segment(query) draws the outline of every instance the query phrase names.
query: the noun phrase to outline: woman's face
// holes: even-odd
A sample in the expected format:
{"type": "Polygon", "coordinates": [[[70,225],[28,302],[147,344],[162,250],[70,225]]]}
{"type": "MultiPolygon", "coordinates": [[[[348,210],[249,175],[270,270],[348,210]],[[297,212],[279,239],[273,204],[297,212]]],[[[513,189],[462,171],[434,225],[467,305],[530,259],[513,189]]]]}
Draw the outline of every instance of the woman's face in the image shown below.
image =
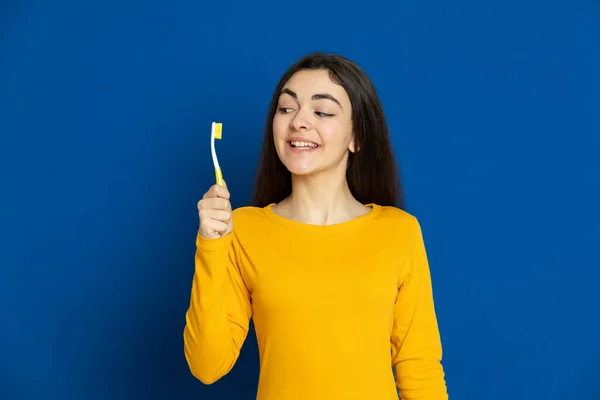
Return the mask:
{"type": "Polygon", "coordinates": [[[273,133],[276,150],[281,161],[293,175],[314,175],[321,172],[339,169],[345,172],[349,150],[354,152],[354,147],[351,104],[346,91],[339,85],[332,82],[328,70],[302,70],[293,75],[284,86],[280,95],[277,109],[273,121],[273,133]]]}

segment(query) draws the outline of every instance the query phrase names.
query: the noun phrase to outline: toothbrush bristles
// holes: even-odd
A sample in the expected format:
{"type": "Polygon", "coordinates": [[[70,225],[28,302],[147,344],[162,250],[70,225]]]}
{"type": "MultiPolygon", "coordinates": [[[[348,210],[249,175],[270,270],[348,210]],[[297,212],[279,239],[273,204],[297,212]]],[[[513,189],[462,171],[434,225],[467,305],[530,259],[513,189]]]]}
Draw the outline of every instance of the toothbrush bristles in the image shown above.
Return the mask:
{"type": "Polygon", "coordinates": [[[214,135],[215,139],[222,139],[222,123],[215,123],[214,126],[214,135]]]}

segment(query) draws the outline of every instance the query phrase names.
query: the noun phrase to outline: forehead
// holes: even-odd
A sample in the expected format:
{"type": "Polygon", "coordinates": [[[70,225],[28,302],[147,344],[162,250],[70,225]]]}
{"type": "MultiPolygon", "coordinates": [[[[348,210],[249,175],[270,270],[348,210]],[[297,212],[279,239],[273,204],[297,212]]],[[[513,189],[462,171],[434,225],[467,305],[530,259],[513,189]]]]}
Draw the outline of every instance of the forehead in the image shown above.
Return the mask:
{"type": "Polygon", "coordinates": [[[343,87],[335,83],[331,79],[329,70],[302,70],[295,73],[287,82],[284,87],[293,91],[297,94],[299,98],[307,98],[317,93],[327,93],[332,95],[342,102],[348,103],[349,99],[346,92],[343,87]]]}

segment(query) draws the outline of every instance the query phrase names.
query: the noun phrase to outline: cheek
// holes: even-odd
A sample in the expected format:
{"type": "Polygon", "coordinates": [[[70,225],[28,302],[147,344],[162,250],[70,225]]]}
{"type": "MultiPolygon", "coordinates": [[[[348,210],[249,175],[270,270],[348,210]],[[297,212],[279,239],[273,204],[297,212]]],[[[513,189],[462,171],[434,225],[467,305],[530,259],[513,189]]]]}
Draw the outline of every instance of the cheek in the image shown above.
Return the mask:
{"type": "Polygon", "coordinates": [[[284,117],[283,119],[281,115],[276,115],[273,119],[272,125],[273,131],[274,139],[282,138],[286,137],[286,133],[287,123],[284,117]]]}
{"type": "Polygon", "coordinates": [[[323,127],[320,132],[322,140],[324,141],[324,143],[337,148],[343,148],[347,147],[350,142],[352,138],[351,131],[347,127],[336,124],[331,126],[323,127]]]}

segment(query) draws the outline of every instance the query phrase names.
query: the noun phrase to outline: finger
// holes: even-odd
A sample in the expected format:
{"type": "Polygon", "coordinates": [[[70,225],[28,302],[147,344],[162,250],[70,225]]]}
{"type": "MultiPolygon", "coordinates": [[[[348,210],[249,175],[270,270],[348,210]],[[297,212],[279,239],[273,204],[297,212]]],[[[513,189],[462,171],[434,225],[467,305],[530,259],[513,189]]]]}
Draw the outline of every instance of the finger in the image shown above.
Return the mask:
{"type": "Polygon", "coordinates": [[[201,230],[200,232],[201,236],[202,236],[209,239],[214,239],[219,238],[223,235],[219,232],[215,231],[205,232],[201,230]]]}
{"type": "Polygon", "coordinates": [[[230,198],[230,194],[226,186],[215,185],[215,190],[217,197],[219,197],[224,199],[228,199],[230,198]]]}
{"type": "Polygon", "coordinates": [[[218,185],[214,185],[204,194],[203,198],[213,198],[218,197],[226,199],[230,199],[230,194],[227,188],[223,186],[218,185]]]}
{"type": "Polygon", "coordinates": [[[215,232],[222,233],[226,232],[228,228],[228,224],[225,223],[220,221],[214,220],[207,220],[201,224],[201,226],[204,232],[208,234],[215,233],[215,232]]]}
{"type": "Polygon", "coordinates": [[[218,210],[205,209],[198,212],[201,219],[206,220],[208,219],[220,221],[228,224],[231,219],[231,212],[228,211],[218,210]]]}
{"type": "Polygon", "coordinates": [[[209,190],[203,195],[203,199],[213,198],[217,197],[215,185],[214,185],[209,188],[209,190]]]}
{"type": "Polygon", "coordinates": [[[205,209],[218,210],[231,211],[231,204],[228,200],[220,198],[207,198],[198,202],[198,209],[205,209]]]}

